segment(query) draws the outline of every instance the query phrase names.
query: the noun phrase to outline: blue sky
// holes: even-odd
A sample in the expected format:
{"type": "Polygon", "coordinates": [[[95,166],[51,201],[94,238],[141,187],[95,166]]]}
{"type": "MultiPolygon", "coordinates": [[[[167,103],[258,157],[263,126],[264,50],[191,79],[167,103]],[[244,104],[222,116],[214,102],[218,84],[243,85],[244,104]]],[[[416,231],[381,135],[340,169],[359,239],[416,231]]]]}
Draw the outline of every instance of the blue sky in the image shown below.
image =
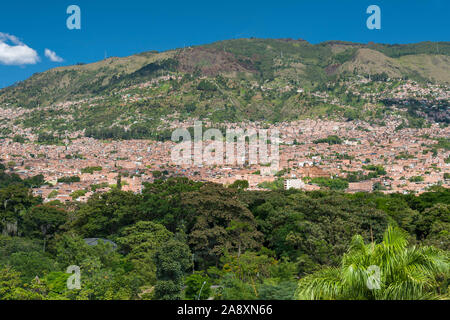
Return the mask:
{"type": "Polygon", "coordinates": [[[30,1],[4,1],[0,6],[0,88],[27,78],[36,72],[41,72],[58,66],[93,62],[103,59],[106,51],[108,56],[125,56],[149,50],[166,50],[191,45],[203,44],[226,39],[255,37],[266,38],[301,38],[313,43],[329,40],[342,40],[358,42],[407,43],[423,41],[450,41],[450,0],[285,0],[269,1],[239,0],[215,1],[193,0],[189,1],[117,0],[48,0],[30,1]],[[370,30],[366,28],[367,7],[374,4],[381,8],[382,20],[382,30],[370,30]],[[69,16],[66,12],[68,5],[78,5],[81,9],[81,30],[67,30],[66,21],[69,16]],[[2,50],[17,45],[19,50],[9,51],[23,56],[27,59],[17,61],[12,65],[6,65],[2,58],[2,50]],[[51,61],[45,54],[46,48],[52,52],[63,61],[51,61]]]}

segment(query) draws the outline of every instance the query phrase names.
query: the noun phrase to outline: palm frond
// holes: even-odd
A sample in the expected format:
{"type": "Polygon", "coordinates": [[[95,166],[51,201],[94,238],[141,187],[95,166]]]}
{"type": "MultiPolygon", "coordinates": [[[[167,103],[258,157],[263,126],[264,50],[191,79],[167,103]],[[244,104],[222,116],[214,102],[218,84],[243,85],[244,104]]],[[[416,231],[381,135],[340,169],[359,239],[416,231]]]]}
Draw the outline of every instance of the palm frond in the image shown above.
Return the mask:
{"type": "Polygon", "coordinates": [[[365,244],[363,238],[359,236],[354,236],[347,252],[343,257],[341,267],[324,269],[299,281],[296,295],[298,299],[372,299],[395,300],[442,299],[449,299],[448,295],[439,295],[437,289],[439,287],[438,276],[450,277],[449,253],[430,247],[407,247],[408,243],[406,233],[397,227],[389,226],[384,235],[383,242],[378,244],[373,243],[365,244]],[[369,271],[375,269],[380,273],[372,276],[369,271]]]}
{"type": "Polygon", "coordinates": [[[336,268],[327,268],[322,270],[321,270],[312,275],[307,276],[299,281],[298,287],[296,293],[297,299],[302,300],[334,300],[340,297],[343,293],[345,289],[344,285],[340,276],[340,269],[336,268]]]}

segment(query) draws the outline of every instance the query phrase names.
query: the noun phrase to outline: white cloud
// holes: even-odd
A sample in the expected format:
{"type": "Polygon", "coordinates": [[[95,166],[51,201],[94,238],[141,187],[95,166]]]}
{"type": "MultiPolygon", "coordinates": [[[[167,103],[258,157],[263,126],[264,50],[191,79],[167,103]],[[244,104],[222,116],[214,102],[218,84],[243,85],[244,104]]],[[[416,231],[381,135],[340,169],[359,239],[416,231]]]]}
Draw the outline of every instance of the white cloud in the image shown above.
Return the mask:
{"type": "Polygon", "coordinates": [[[45,49],[45,56],[51,60],[53,62],[63,62],[64,60],[60,57],[53,51],[49,49],[45,49]]]}
{"type": "Polygon", "coordinates": [[[40,60],[38,55],[36,51],[23,43],[15,36],[0,32],[0,64],[11,65],[17,65],[36,64],[40,60]]]}

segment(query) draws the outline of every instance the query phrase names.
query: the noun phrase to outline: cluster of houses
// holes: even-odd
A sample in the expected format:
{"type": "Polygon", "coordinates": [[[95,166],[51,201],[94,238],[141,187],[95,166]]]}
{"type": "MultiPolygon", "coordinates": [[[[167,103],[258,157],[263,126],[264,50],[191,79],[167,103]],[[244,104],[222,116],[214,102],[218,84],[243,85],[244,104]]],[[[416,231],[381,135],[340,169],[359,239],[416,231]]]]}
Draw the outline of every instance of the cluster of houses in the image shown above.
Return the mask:
{"type": "MultiPolygon", "coordinates": [[[[37,195],[41,195],[46,201],[56,200],[65,201],[85,201],[95,192],[107,191],[117,186],[119,179],[122,190],[140,193],[145,182],[151,182],[162,177],[181,176],[198,181],[209,181],[228,185],[237,180],[248,180],[250,189],[261,189],[261,184],[283,178],[285,189],[315,190],[321,188],[310,182],[310,178],[345,178],[352,174],[369,175],[373,166],[381,166],[386,171],[381,175],[350,182],[348,192],[372,191],[376,183],[385,192],[423,192],[433,185],[450,186],[444,175],[450,173],[449,150],[444,148],[435,150],[433,146],[439,138],[449,138],[450,129],[434,125],[429,128],[396,130],[398,119],[391,119],[383,127],[355,121],[345,122],[318,120],[306,120],[281,123],[269,126],[269,130],[276,129],[280,132],[279,157],[276,170],[265,163],[251,164],[246,161],[241,165],[225,164],[221,165],[195,164],[179,165],[172,162],[171,153],[175,143],[144,140],[116,141],[103,141],[82,137],[62,146],[15,142],[11,139],[0,140],[0,159],[24,178],[42,174],[48,183],[32,191],[37,195]],[[341,143],[331,144],[321,141],[330,136],[340,137],[341,143]],[[62,178],[78,176],[80,181],[68,183],[62,178]]],[[[259,129],[259,123],[224,124],[230,128],[259,129]]],[[[192,122],[176,123],[180,127],[190,127],[192,122]]]]}

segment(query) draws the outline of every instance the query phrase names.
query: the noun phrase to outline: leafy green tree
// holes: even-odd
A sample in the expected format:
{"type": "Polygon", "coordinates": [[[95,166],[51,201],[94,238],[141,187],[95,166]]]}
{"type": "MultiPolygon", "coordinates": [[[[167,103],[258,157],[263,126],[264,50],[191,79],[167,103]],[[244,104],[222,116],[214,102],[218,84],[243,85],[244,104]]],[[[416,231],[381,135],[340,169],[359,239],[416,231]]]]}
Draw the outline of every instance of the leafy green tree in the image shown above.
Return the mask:
{"type": "Polygon", "coordinates": [[[173,234],[166,229],[163,225],[148,221],[140,221],[135,224],[123,230],[120,237],[116,240],[120,247],[122,252],[126,254],[128,259],[132,262],[137,273],[142,277],[142,281],[147,284],[154,284],[156,279],[156,267],[154,261],[154,256],[159,247],[168,241],[173,237],[173,234]]]}
{"type": "Polygon", "coordinates": [[[82,271],[81,288],[80,290],[71,290],[66,292],[67,298],[74,300],[129,300],[137,298],[138,288],[133,282],[132,278],[128,277],[121,271],[116,271],[93,264],[88,273],[82,271]]]}
{"type": "Polygon", "coordinates": [[[438,277],[442,275],[449,276],[450,266],[447,254],[432,247],[409,247],[405,232],[398,228],[389,226],[386,231],[382,242],[365,244],[362,236],[355,236],[352,241],[349,250],[344,256],[340,267],[332,267],[321,270],[300,280],[296,295],[298,299],[328,299],[411,300],[440,298],[437,290],[439,286],[438,277]],[[370,272],[373,265],[380,270],[379,276],[370,272]]]}
{"type": "Polygon", "coordinates": [[[4,233],[11,234],[17,234],[21,232],[23,227],[22,223],[28,209],[42,202],[42,199],[33,197],[29,189],[19,184],[12,184],[7,187],[0,189],[0,227],[4,233]]]}
{"type": "Polygon", "coordinates": [[[57,182],[60,183],[65,183],[69,184],[77,182],[80,182],[80,177],[76,176],[71,176],[69,177],[64,177],[58,178],[57,182]]]}
{"type": "Polygon", "coordinates": [[[23,183],[22,179],[18,175],[14,173],[10,174],[8,174],[4,172],[5,168],[3,164],[2,163],[3,169],[0,168],[0,186],[1,188],[5,188],[13,184],[23,184],[23,183]]]}
{"type": "Polygon", "coordinates": [[[186,226],[187,219],[185,207],[182,203],[182,195],[198,190],[202,184],[197,182],[192,181],[185,178],[171,178],[165,181],[159,180],[151,184],[146,184],[142,195],[143,199],[139,211],[139,220],[149,220],[163,224],[170,232],[177,232],[178,229],[184,229],[186,226]]]}
{"type": "Polygon", "coordinates": [[[243,190],[248,189],[249,185],[249,182],[246,180],[237,180],[228,187],[240,190],[243,190]]]}
{"type": "Polygon", "coordinates": [[[89,167],[83,168],[81,169],[81,173],[87,173],[92,174],[97,171],[101,171],[104,169],[100,166],[91,166],[93,167],[89,167]]]}
{"type": "Polygon", "coordinates": [[[381,165],[366,165],[368,166],[363,166],[363,170],[364,169],[375,172],[373,176],[370,177],[377,177],[382,175],[386,175],[387,172],[386,172],[385,168],[381,165]]]}
{"type": "Polygon", "coordinates": [[[424,210],[417,222],[417,231],[419,239],[423,239],[426,244],[435,246],[444,250],[450,250],[450,204],[437,204],[430,208],[424,210]]]}
{"type": "Polygon", "coordinates": [[[74,221],[72,223],[72,227],[85,237],[108,237],[119,233],[121,229],[132,224],[137,220],[139,209],[140,197],[130,192],[126,192],[116,189],[114,189],[107,193],[98,193],[93,195],[86,204],[81,207],[78,211],[74,221]]]}
{"type": "Polygon", "coordinates": [[[53,206],[49,204],[42,204],[34,207],[27,213],[23,219],[25,234],[30,237],[37,238],[42,238],[44,241],[44,252],[45,250],[46,240],[52,237],[66,221],[67,217],[66,211],[60,208],[53,206]]]}
{"type": "Polygon", "coordinates": [[[162,175],[161,171],[152,171],[152,174],[155,179],[157,179],[161,177],[162,175]]]}
{"type": "Polygon", "coordinates": [[[216,91],[217,89],[216,85],[212,83],[211,82],[206,80],[203,80],[198,84],[197,89],[201,91],[216,91]]]}
{"type": "Polygon", "coordinates": [[[49,294],[53,300],[56,296],[64,294],[67,290],[67,281],[71,274],[59,271],[54,271],[47,274],[44,279],[47,284],[49,290],[49,294]]]}
{"type": "Polygon", "coordinates": [[[269,279],[260,286],[258,290],[259,298],[262,300],[293,300],[294,296],[297,286],[297,282],[293,281],[287,281],[277,282],[272,279],[269,279]]]}
{"type": "Polygon", "coordinates": [[[64,293],[65,298],[76,300],[120,300],[137,299],[139,292],[139,288],[142,283],[133,271],[133,266],[127,263],[126,259],[113,249],[109,243],[100,242],[93,246],[89,245],[81,238],[72,234],[65,234],[56,238],[54,246],[55,254],[64,271],[69,265],[76,265],[80,267],[81,275],[81,290],[71,290],[64,293]]]}
{"type": "Polygon", "coordinates": [[[50,272],[58,270],[58,266],[55,260],[50,256],[40,251],[22,252],[17,252],[13,253],[8,257],[7,261],[7,265],[11,266],[15,270],[21,274],[21,278],[23,282],[28,282],[32,281],[36,277],[42,277],[46,274],[50,272]]]}
{"type": "Polygon", "coordinates": [[[11,267],[20,274],[22,282],[28,283],[37,276],[42,277],[47,273],[58,269],[59,267],[52,254],[43,252],[43,241],[39,239],[31,239],[19,237],[0,236],[0,266],[11,267]]]}
{"type": "Polygon", "coordinates": [[[260,241],[263,235],[256,229],[256,222],[252,214],[237,198],[237,191],[225,188],[223,186],[214,184],[206,184],[197,192],[193,192],[186,194],[183,200],[189,220],[188,229],[189,239],[189,243],[196,257],[200,259],[200,264],[207,265],[213,263],[217,263],[221,255],[226,251],[233,252],[243,252],[249,249],[257,248],[261,246],[260,241]]]}
{"type": "Polygon", "coordinates": [[[381,191],[386,190],[386,187],[381,183],[377,181],[377,182],[374,183],[372,189],[374,191],[381,191]]]}
{"type": "Polygon", "coordinates": [[[58,193],[59,194],[57,190],[53,190],[53,192],[52,190],[48,196],[48,199],[52,199],[57,197],[58,193]]]}
{"type": "Polygon", "coordinates": [[[432,191],[423,193],[419,197],[412,194],[404,196],[405,198],[411,208],[420,212],[423,212],[425,209],[433,207],[436,203],[450,204],[450,188],[436,187],[432,191]]]}
{"type": "Polygon", "coordinates": [[[37,278],[32,281],[28,286],[24,285],[21,280],[22,275],[20,273],[9,267],[5,268],[0,268],[0,300],[44,300],[46,293],[46,289],[44,284],[37,278]]]}
{"type": "Polygon", "coordinates": [[[130,255],[134,257],[138,257],[142,254],[155,251],[164,243],[174,236],[173,234],[166,229],[163,225],[148,221],[140,221],[135,224],[124,229],[121,233],[121,237],[117,238],[117,242],[125,254],[130,255]]]}
{"type": "Polygon", "coordinates": [[[23,181],[25,185],[31,188],[36,188],[40,187],[45,184],[45,180],[43,175],[41,174],[40,174],[24,180],[25,181],[23,181]]]}
{"type": "Polygon", "coordinates": [[[326,138],[320,139],[313,141],[313,143],[317,144],[324,143],[328,143],[329,145],[342,144],[343,142],[343,140],[339,137],[335,135],[331,135],[326,138]]]}
{"type": "MultiPolygon", "coordinates": [[[[86,190],[77,190],[73,192],[70,195],[73,200],[77,200],[79,198],[83,196],[85,196],[88,191],[86,190]]],[[[50,199],[50,194],[49,197],[50,199]]]]}
{"type": "Polygon", "coordinates": [[[416,224],[419,218],[420,218],[420,214],[416,210],[412,210],[405,199],[402,194],[382,195],[374,195],[370,198],[372,199],[367,199],[368,203],[373,201],[373,205],[378,209],[385,211],[389,216],[391,223],[395,222],[396,225],[414,235],[416,232],[416,224]]]}
{"type": "Polygon", "coordinates": [[[79,265],[91,255],[92,249],[86,243],[83,239],[72,232],[61,235],[57,235],[51,245],[49,249],[54,255],[59,264],[64,268],[66,268],[71,265],[79,265]]]}
{"type": "Polygon", "coordinates": [[[42,252],[42,245],[41,240],[37,239],[32,239],[21,237],[15,237],[0,235],[0,264],[6,264],[6,261],[11,254],[19,252],[23,253],[37,251],[42,252]]]}
{"type": "Polygon", "coordinates": [[[0,300],[12,300],[16,298],[16,291],[20,289],[22,285],[21,277],[20,273],[17,272],[10,268],[2,268],[0,271],[0,300]]]}
{"type": "Polygon", "coordinates": [[[121,190],[122,188],[122,175],[120,172],[117,177],[116,184],[118,190],[121,190]]]}
{"type": "Polygon", "coordinates": [[[84,264],[88,265],[94,262],[106,268],[116,269],[125,267],[122,255],[115,250],[111,243],[105,242],[100,239],[96,245],[88,245],[85,240],[74,234],[65,234],[61,237],[55,239],[54,249],[57,260],[64,268],[71,265],[79,265],[81,268],[84,264]]]}
{"type": "Polygon", "coordinates": [[[258,298],[256,286],[245,282],[236,277],[236,275],[232,273],[226,273],[221,280],[219,289],[215,296],[215,299],[222,300],[257,300],[258,298]]]}
{"type": "Polygon", "coordinates": [[[211,295],[212,290],[211,289],[212,284],[210,278],[202,272],[197,272],[187,277],[186,276],[185,285],[186,283],[185,297],[190,300],[204,300],[208,299],[211,295]]]}
{"type": "Polygon", "coordinates": [[[331,190],[344,190],[348,188],[349,186],[348,182],[342,179],[338,178],[331,179],[329,178],[315,178],[311,180],[311,182],[317,184],[322,187],[326,187],[330,189],[331,190]]]}
{"type": "Polygon", "coordinates": [[[351,196],[327,191],[320,191],[309,193],[305,193],[293,190],[267,193],[251,193],[243,194],[242,197],[256,217],[259,230],[263,231],[266,247],[274,251],[278,257],[289,257],[291,261],[299,261],[299,274],[312,271],[321,265],[334,265],[339,263],[339,258],[346,250],[348,243],[356,232],[362,234],[365,239],[381,239],[388,222],[387,214],[380,210],[374,209],[374,205],[368,205],[364,194],[351,196]]]}
{"type": "Polygon", "coordinates": [[[155,262],[157,269],[157,281],[154,294],[155,299],[162,300],[180,300],[182,297],[182,293],[183,279],[187,271],[192,267],[190,248],[185,243],[178,240],[170,240],[162,245],[156,253],[155,256],[155,262]]]}
{"type": "Polygon", "coordinates": [[[261,252],[254,252],[248,251],[240,255],[236,254],[232,255],[226,254],[221,260],[225,272],[233,272],[237,278],[243,281],[252,283],[270,277],[272,268],[278,263],[278,261],[261,250],[261,252]]]}
{"type": "Polygon", "coordinates": [[[410,178],[409,181],[415,183],[419,182],[423,182],[424,180],[425,179],[421,176],[414,176],[410,178]]]}

